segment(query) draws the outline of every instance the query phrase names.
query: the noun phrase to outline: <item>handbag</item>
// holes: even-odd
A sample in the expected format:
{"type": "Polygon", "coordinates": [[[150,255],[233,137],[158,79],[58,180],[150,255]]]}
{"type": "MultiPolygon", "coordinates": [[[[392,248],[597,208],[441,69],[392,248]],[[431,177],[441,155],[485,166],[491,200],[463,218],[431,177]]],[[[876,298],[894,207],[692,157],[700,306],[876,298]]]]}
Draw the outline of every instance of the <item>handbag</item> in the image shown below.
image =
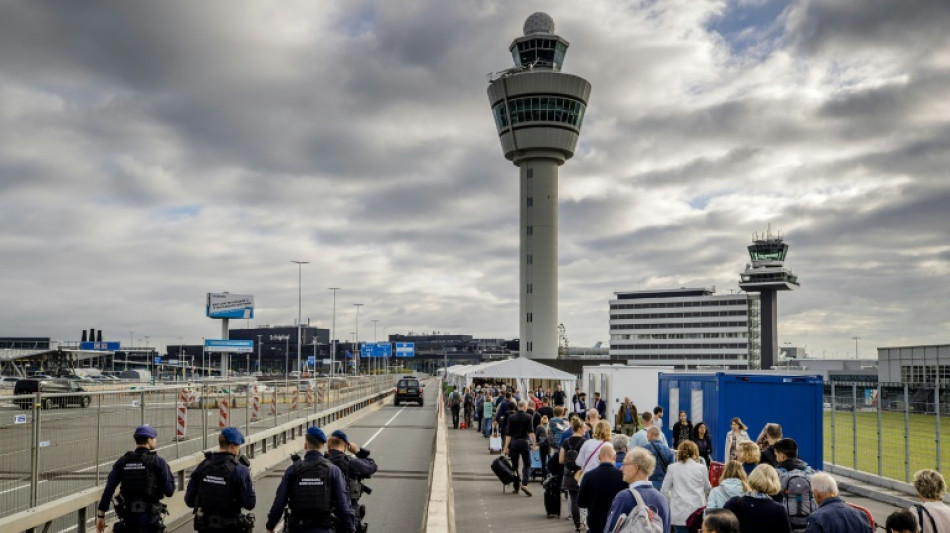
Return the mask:
{"type": "Polygon", "coordinates": [[[584,466],[574,474],[575,481],[579,484],[582,478],[587,466],[592,458],[596,455],[605,442],[606,441],[602,441],[587,459],[584,464],[584,466]]]}

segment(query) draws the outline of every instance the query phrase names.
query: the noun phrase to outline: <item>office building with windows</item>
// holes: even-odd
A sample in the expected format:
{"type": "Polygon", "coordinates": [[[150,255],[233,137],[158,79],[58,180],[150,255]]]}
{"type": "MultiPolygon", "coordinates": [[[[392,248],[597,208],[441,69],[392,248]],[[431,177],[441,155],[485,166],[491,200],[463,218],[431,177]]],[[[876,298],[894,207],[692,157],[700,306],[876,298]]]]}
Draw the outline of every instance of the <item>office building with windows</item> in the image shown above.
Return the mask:
{"type": "Polygon", "coordinates": [[[610,302],[610,359],[626,359],[629,365],[670,365],[680,368],[699,368],[748,369],[757,367],[760,345],[760,307],[758,295],[753,293],[715,294],[715,288],[682,288],[678,289],[617,292],[610,302]]]}
{"type": "Polygon", "coordinates": [[[942,384],[941,388],[946,388],[946,383],[950,381],[950,343],[941,345],[925,345],[877,348],[879,380],[883,383],[933,384],[939,379],[942,384]]]}
{"type": "Polygon", "coordinates": [[[592,86],[584,78],[560,72],[569,43],[555,33],[554,22],[548,14],[538,12],[528,17],[523,26],[523,36],[515,39],[508,48],[515,62],[514,67],[490,76],[488,97],[504,156],[520,169],[520,265],[519,312],[520,355],[533,359],[554,359],[558,357],[558,247],[558,168],[573,156],[592,86]]]}

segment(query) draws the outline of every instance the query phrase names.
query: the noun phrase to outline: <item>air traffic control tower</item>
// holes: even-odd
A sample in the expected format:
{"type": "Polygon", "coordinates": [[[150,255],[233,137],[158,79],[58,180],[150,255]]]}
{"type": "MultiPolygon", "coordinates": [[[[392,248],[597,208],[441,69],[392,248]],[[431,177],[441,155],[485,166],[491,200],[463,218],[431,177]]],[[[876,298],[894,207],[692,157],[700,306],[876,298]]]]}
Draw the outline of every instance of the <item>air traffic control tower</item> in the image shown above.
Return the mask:
{"type": "Polygon", "coordinates": [[[793,290],[799,287],[798,279],[790,270],[784,267],[788,247],[780,236],[773,236],[768,232],[763,238],[755,237],[753,243],[747,247],[752,264],[747,264],[745,271],[741,274],[739,286],[744,292],[761,292],[761,369],[772,369],[778,352],[777,321],[777,291],[793,290]]]}
{"type": "Polygon", "coordinates": [[[515,64],[513,68],[489,76],[488,95],[504,156],[520,169],[520,355],[533,359],[556,359],[558,352],[558,167],[573,156],[591,90],[591,84],[584,78],[560,72],[569,43],[555,33],[554,21],[548,14],[537,12],[528,17],[523,26],[524,36],[516,38],[509,47],[515,64]]]}

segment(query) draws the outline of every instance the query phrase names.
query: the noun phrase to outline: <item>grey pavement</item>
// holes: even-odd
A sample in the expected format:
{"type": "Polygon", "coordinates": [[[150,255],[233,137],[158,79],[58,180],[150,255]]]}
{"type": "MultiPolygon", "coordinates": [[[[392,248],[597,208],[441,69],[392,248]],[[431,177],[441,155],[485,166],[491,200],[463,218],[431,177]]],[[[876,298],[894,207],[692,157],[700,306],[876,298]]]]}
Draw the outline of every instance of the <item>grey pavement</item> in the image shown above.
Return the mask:
{"type": "MultiPolygon", "coordinates": [[[[448,435],[450,463],[455,510],[456,532],[461,533],[507,533],[511,531],[522,533],[543,532],[573,532],[573,522],[566,519],[568,510],[567,500],[562,496],[561,519],[547,519],[543,502],[543,490],[538,482],[534,481],[528,485],[533,495],[528,497],[520,493],[513,493],[510,485],[504,493],[501,484],[490,469],[490,464],[496,456],[488,452],[488,440],[475,430],[453,430],[449,423],[448,435]]],[[[846,501],[868,508],[878,523],[883,524],[886,517],[900,506],[901,502],[880,497],[874,487],[862,484],[861,490],[850,480],[835,476],[843,486],[856,492],[842,490],[842,496],[846,501]]]]}

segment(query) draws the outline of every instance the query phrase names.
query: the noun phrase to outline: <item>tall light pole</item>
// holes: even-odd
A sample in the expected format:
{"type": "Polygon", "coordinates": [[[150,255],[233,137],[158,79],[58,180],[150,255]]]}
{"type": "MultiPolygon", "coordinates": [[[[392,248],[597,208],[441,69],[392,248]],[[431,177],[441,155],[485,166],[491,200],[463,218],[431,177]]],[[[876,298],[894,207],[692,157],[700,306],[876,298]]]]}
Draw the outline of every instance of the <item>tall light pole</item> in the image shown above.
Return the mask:
{"type": "Polygon", "coordinates": [[[855,342],[855,359],[859,359],[858,350],[858,341],[862,338],[858,336],[852,337],[852,338],[855,342]]]}
{"type": "Polygon", "coordinates": [[[258,334],[260,335],[257,335],[258,341],[258,356],[257,363],[258,373],[259,371],[262,375],[261,366],[261,350],[262,348],[261,343],[262,335],[258,334]]]}
{"type": "Polygon", "coordinates": [[[330,334],[331,340],[331,367],[329,375],[332,379],[335,369],[336,337],[335,336],[335,322],[336,300],[336,291],[340,290],[340,287],[332,287],[327,289],[333,291],[333,306],[331,328],[330,334]]]}
{"type": "Polygon", "coordinates": [[[300,363],[301,363],[301,331],[302,295],[301,291],[302,283],[302,265],[310,263],[307,261],[292,260],[291,263],[297,264],[298,268],[298,312],[296,336],[297,352],[296,370],[299,372],[301,367],[300,363]]]}
{"type": "MultiPolygon", "coordinates": [[[[374,327],[374,345],[378,344],[377,335],[377,327],[379,320],[375,319],[372,320],[374,327]]],[[[379,363],[377,363],[373,366],[376,366],[376,371],[378,371],[379,363]]]]}
{"type": "Polygon", "coordinates": [[[359,343],[359,315],[360,307],[365,304],[359,303],[352,304],[356,307],[355,348],[357,353],[356,356],[356,363],[355,368],[357,376],[359,374],[360,366],[360,359],[361,353],[359,343]]]}

